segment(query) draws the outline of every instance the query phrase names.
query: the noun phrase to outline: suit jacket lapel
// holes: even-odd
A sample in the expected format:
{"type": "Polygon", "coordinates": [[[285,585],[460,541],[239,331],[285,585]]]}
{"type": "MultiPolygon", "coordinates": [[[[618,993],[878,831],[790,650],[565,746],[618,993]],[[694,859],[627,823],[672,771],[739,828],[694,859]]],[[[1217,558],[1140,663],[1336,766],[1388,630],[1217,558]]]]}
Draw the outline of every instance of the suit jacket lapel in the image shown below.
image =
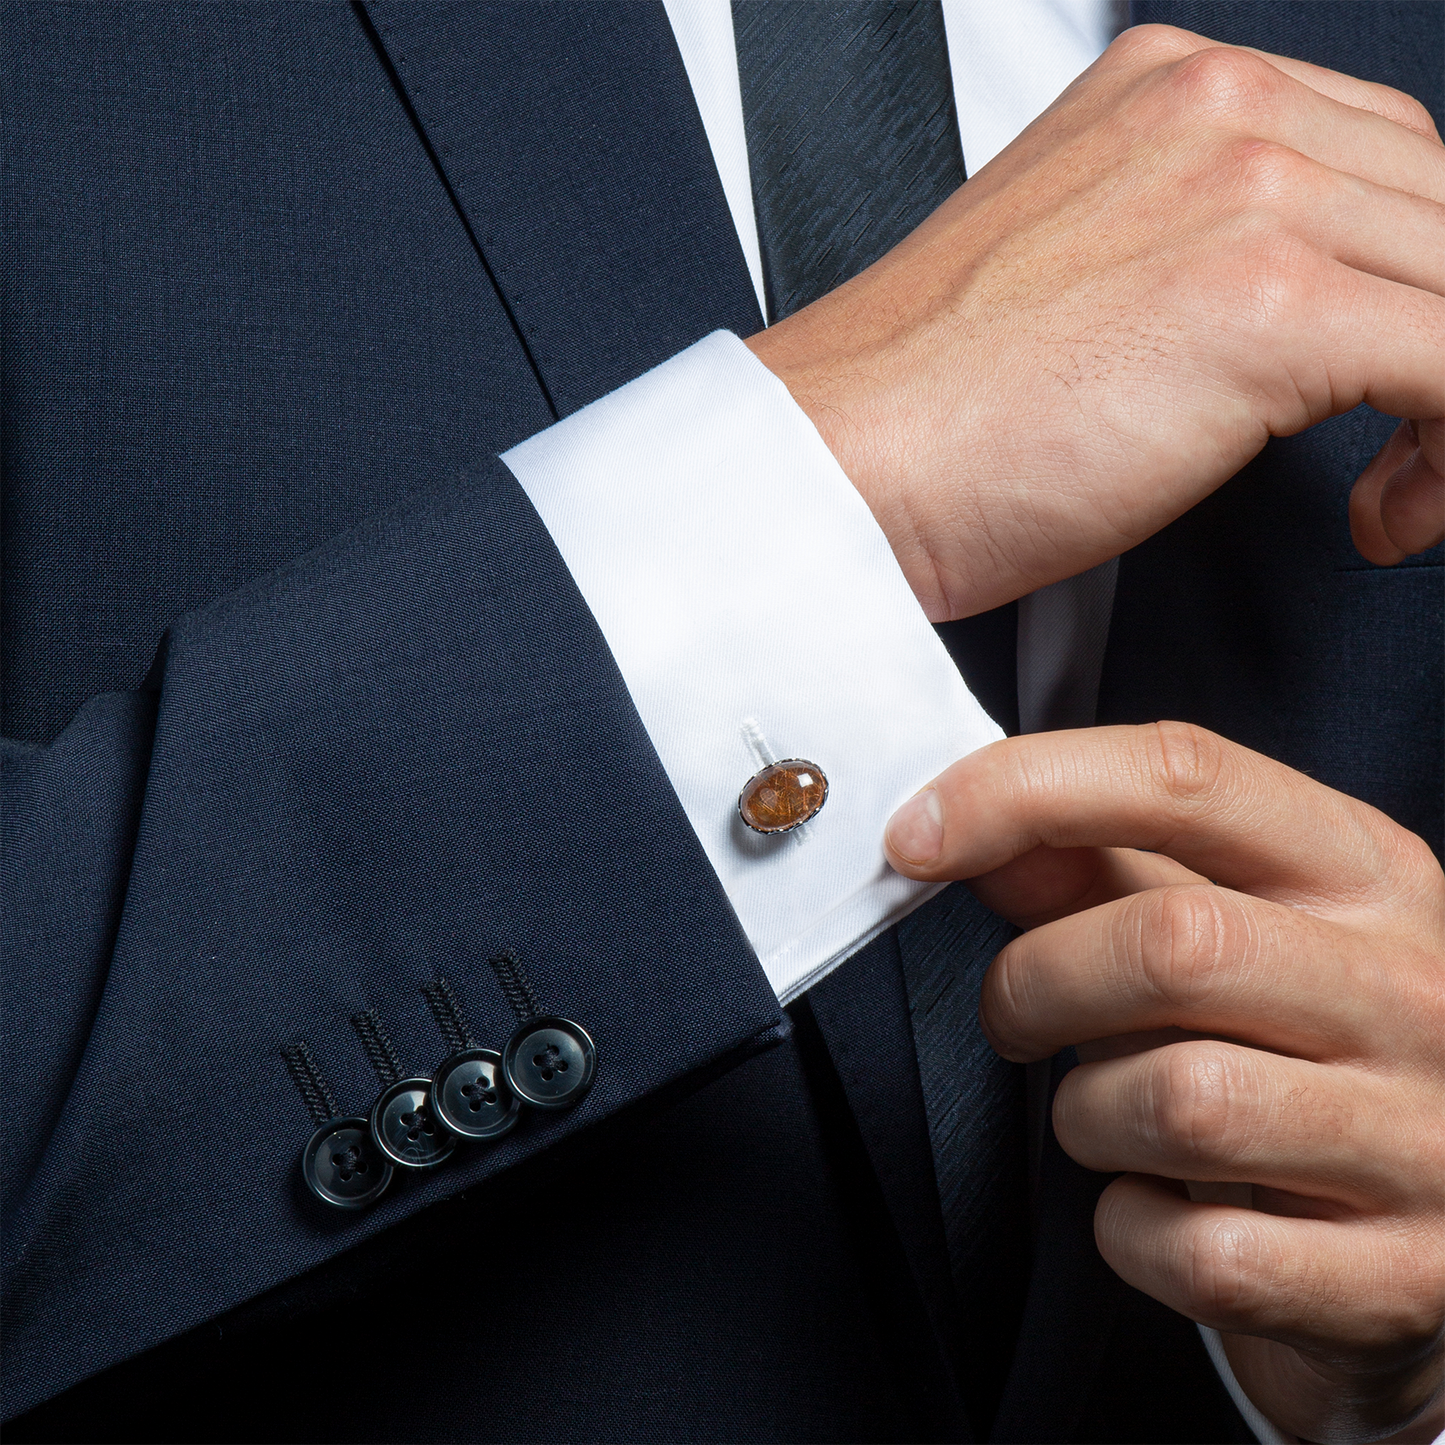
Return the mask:
{"type": "Polygon", "coordinates": [[[721,326],[746,335],[762,325],[754,293],[682,62],[661,4],[388,3],[378,0],[365,8],[438,168],[506,304],[556,414],[565,416],[721,326]]]}

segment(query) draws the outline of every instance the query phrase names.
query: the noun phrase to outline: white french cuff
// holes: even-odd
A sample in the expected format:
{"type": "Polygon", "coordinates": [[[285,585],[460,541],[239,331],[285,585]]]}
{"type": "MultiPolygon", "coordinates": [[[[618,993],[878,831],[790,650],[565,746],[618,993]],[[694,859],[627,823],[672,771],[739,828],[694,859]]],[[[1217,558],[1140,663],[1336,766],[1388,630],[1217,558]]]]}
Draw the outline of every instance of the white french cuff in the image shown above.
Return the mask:
{"type": "MultiPolygon", "coordinates": [[[[1232,1401],[1260,1445],[1299,1445],[1298,1437],[1285,1434],[1272,1424],[1244,1393],[1233,1372],[1224,1349],[1222,1338],[1219,1332],[1206,1326],[1196,1325],[1213,1365],[1232,1401]]],[[[1433,1445],[1440,1445],[1443,1435],[1433,1445]]]]}
{"type": "Polygon", "coordinates": [[[894,874],[881,851],[883,828],[893,809],[955,759],[1003,735],[972,696],[920,608],[870,511],[784,385],[732,334],[718,331],[627,385],[517,446],[502,457],[536,507],[606,638],[653,745],[773,987],[785,1003],[939,889],[894,874]],[[828,777],[827,804],[799,831],[764,838],[743,825],[736,806],[742,785],[758,770],[756,734],[781,758],[808,759],[828,777]]]}

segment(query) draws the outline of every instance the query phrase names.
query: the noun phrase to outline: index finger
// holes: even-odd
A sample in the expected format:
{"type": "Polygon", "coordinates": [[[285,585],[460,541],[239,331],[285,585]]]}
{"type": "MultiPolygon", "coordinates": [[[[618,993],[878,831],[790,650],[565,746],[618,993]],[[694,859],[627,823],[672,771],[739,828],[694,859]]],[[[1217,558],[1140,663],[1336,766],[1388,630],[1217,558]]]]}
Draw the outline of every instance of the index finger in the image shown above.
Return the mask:
{"type": "Polygon", "coordinates": [[[1368,111],[1440,144],[1440,137],[1429,110],[1417,99],[1402,91],[1308,63],[1261,51],[1252,51],[1289,76],[1325,96],[1349,107],[1368,111]]]}
{"type": "Polygon", "coordinates": [[[1220,48],[1243,49],[1320,94],[1347,106],[1371,112],[1439,143],[1440,137],[1429,110],[1417,99],[1395,88],[1252,47],[1231,47],[1197,33],[1166,26],[1135,27],[1127,33],[1136,41],[1154,45],[1171,58],[1182,58],[1199,50],[1220,48]]]}
{"type": "MultiPolygon", "coordinates": [[[[1165,722],[1027,735],[991,744],[954,764],[894,814],[885,833],[889,862],[906,876],[929,880],[972,878],[992,871],[1036,847],[1132,847],[1165,854],[1213,881],[1260,896],[1335,904],[1361,901],[1379,893],[1412,837],[1374,809],[1267,758],[1187,723],[1165,722]]],[[[1394,874],[1407,879],[1415,870],[1394,868],[1394,874]]]]}

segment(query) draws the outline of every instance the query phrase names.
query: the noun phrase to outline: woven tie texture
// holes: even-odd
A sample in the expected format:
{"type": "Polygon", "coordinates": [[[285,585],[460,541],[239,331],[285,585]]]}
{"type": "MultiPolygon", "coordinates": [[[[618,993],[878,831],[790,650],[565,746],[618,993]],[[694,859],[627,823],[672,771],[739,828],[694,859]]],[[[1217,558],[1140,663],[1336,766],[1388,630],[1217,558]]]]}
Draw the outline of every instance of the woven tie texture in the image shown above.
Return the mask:
{"type": "Polygon", "coordinates": [[[1017,931],[978,902],[963,884],[953,884],[898,924],[898,940],[950,1263],[963,1331],[962,1383],[975,1429],[985,1434],[1001,1395],[1021,1317],[1029,1260],[1024,1068],[1001,1059],[988,1044],[977,1017],[981,985],[990,962],[1017,931]]]}
{"type": "Polygon", "coordinates": [[[770,320],[780,320],[852,278],[903,239],[964,181],[964,166],[954,105],[941,6],[933,0],[910,3],[825,3],[821,0],[733,0],[732,8],[749,160],[770,320]]]}
{"type": "Polygon", "coordinates": [[[899,939],[938,1184],[955,1270],[966,1290],[970,1277],[986,1266],[994,1217],[1001,1202],[1016,1207],[1024,1157],[1021,1132],[1021,1069],[1004,1061],[990,1048],[977,1019],[982,980],[990,961],[1016,931],[981,906],[962,885],[954,885],[918,909],[899,925],[899,939]]]}

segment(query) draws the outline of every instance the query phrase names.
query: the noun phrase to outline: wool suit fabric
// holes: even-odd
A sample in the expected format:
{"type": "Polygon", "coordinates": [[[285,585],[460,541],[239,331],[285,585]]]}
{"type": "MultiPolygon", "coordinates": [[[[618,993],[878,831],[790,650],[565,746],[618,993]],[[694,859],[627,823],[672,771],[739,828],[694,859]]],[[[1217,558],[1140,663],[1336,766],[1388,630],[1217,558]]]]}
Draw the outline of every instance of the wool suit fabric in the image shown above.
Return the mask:
{"type": "MultiPolygon", "coordinates": [[[[1102,1183],[1044,1143],[1027,1289],[996,1316],[1023,1320],[985,1370],[952,1290],[895,932],[781,1013],[653,753],[606,647],[545,531],[496,454],[722,325],[745,335],[761,322],[683,69],[660,6],[11,6],[5,16],[7,283],[4,321],[5,1051],[25,1102],[5,1115],[3,1407],[10,1439],[1247,1439],[1189,1324],[1116,1281],[1093,1250],[1089,1215],[1102,1183]],[[377,1092],[348,1017],[376,1007],[408,1067],[429,1070],[445,1052],[419,988],[439,970],[453,979],[480,1035],[499,1040],[512,1022],[483,959],[516,947],[547,1007],[580,1019],[599,1042],[598,1083],[583,1104],[401,1187],[356,1218],[325,1213],[301,1191],[295,1160],[310,1125],[278,1050],[305,1038],[351,1111],[377,1092]]],[[[1100,706],[1104,718],[1190,717],[1307,767],[1439,841],[1439,551],[1387,573],[1351,558],[1342,510],[1350,479],[1390,424],[1364,411],[1267,450],[1246,476],[1124,560],[1100,706]]],[[[1421,5],[1150,6],[1159,17],[1403,86],[1440,112],[1438,7],[1421,5]]],[[[1008,611],[944,630],[979,694],[1007,719],[1012,640],[1008,611]]]]}

